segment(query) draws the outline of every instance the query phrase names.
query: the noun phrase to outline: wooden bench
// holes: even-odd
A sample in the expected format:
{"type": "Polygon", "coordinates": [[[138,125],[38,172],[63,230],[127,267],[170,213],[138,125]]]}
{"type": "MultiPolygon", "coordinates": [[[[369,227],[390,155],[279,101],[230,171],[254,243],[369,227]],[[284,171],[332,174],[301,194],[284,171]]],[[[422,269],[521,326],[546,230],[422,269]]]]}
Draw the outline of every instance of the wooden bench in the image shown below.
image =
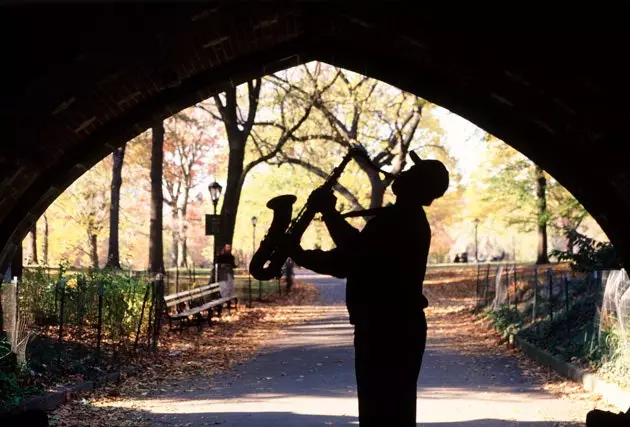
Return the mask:
{"type": "Polygon", "coordinates": [[[185,325],[196,323],[199,329],[205,316],[210,326],[213,314],[221,315],[224,305],[230,311],[233,305],[237,310],[238,297],[233,293],[224,297],[221,294],[222,285],[225,289],[235,289],[230,282],[225,281],[210,284],[173,294],[167,295],[164,298],[165,309],[168,316],[169,324],[169,329],[173,328],[174,321],[179,325],[181,331],[185,325]]]}

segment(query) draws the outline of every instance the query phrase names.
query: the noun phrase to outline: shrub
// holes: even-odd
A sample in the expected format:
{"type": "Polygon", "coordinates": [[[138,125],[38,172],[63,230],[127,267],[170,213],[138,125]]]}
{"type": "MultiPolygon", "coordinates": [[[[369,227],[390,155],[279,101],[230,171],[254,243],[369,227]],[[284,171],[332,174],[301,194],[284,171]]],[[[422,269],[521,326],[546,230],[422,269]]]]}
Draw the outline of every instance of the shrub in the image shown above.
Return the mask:
{"type": "Polygon", "coordinates": [[[569,261],[572,269],[579,272],[588,272],[600,270],[604,270],[617,269],[621,268],[621,261],[613,245],[608,242],[601,242],[586,236],[572,229],[569,229],[564,232],[569,242],[569,249],[566,251],[554,250],[551,254],[557,258],[559,262],[569,261]],[[577,245],[577,252],[572,251],[577,245]]]}

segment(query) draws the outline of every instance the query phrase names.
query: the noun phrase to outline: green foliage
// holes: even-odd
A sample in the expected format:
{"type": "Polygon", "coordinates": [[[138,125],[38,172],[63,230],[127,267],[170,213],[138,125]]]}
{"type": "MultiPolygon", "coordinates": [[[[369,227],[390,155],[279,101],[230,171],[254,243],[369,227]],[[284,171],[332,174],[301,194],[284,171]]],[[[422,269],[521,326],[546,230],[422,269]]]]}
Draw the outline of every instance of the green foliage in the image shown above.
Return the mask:
{"type": "Polygon", "coordinates": [[[556,309],[552,320],[547,316],[544,298],[539,298],[539,313],[543,313],[543,317],[531,319],[528,312],[521,313],[512,307],[505,306],[492,310],[488,310],[484,313],[492,322],[496,330],[503,335],[504,339],[510,334],[517,335],[537,347],[571,362],[594,369],[599,374],[623,386],[630,386],[630,349],[622,337],[622,332],[616,322],[610,322],[605,318],[600,323],[600,315],[597,308],[601,299],[601,294],[591,287],[586,280],[577,278],[571,281],[572,292],[568,313],[564,307],[564,301],[554,303],[556,309]]]}
{"type": "Polygon", "coordinates": [[[599,344],[596,349],[601,356],[599,360],[599,373],[608,378],[619,383],[625,387],[630,387],[630,345],[622,339],[620,329],[607,325],[601,329],[600,334],[599,344]]]}
{"type": "Polygon", "coordinates": [[[4,370],[0,370],[0,404],[4,406],[13,406],[19,403],[21,396],[21,389],[19,386],[17,379],[17,375],[13,372],[5,372],[4,370]]]}
{"type": "Polygon", "coordinates": [[[0,407],[9,407],[17,405],[21,401],[24,396],[42,391],[39,388],[29,385],[28,373],[26,369],[17,365],[16,357],[11,351],[11,345],[5,336],[0,339],[0,407]]]}
{"type": "MultiPolygon", "coordinates": [[[[24,270],[19,290],[19,305],[22,309],[26,308],[30,312],[35,323],[40,325],[57,323],[57,313],[55,307],[54,288],[57,277],[51,277],[47,269],[39,267],[34,270],[28,269],[24,270]]],[[[59,275],[63,274],[64,268],[62,265],[59,275]]]]}
{"type": "Polygon", "coordinates": [[[491,320],[495,328],[502,334],[504,338],[511,334],[516,334],[520,329],[523,323],[523,318],[519,312],[510,306],[505,305],[495,310],[489,310],[485,313],[491,320]]]}
{"type": "Polygon", "coordinates": [[[483,196],[480,201],[486,206],[485,212],[497,212],[504,218],[504,222],[510,226],[517,226],[520,231],[527,232],[534,231],[539,224],[545,224],[557,230],[561,227],[577,228],[587,216],[586,210],[573,196],[552,177],[545,173],[546,188],[545,195],[546,210],[540,212],[540,204],[542,200],[537,197],[537,182],[536,165],[521,153],[493,137],[489,137],[487,142],[488,146],[488,158],[484,165],[484,171],[476,178],[487,184],[483,191],[483,196]]]}
{"type": "Polygon", "coordinates": [[[571,266],[574,271],[585,272],[600,270],[617,269],[621,268],[621,261],[613,245],[609,242],[601,242],[586,236],[573,229],[567,229],[565,234],[569,242],[568,246],[570,250],[564,251],[555,250],[551,252],[560,262],[569,261],[571,266]],[[577,247],[576,253],[571,249],[577,247]]]}
{"type": "Polygon", "coordinates": [[[62,269],[60,274],[65,282],[63,288],[58,280],[47,275],[44,269],[39,268],[34,271],[25,271],[23,281],[20,286],[20,304],[23,309],[28,311],[38,325],[49,325],[58,323],[62,294],[64,303],[63,321],[65,325],[92,328],[98,323],[98,307],[99,289],[102,283],[103,295],[103,330],[109,333],[113,340],[132,335],[137,325],[146,287],[142,280],[128,277],[115,270],[102,270],[68,274],[62,269]]]}

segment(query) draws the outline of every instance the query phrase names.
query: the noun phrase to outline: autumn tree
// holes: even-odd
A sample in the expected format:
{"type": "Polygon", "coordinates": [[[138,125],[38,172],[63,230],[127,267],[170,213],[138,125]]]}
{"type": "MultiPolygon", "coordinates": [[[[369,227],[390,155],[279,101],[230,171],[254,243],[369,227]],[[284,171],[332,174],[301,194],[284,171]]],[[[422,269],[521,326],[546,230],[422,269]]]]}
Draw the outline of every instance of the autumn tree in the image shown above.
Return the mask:
{"type": "Polygon", "coordinates": [[[106,228],[109,203],[109,171],[111,167],[107,162],[101,162],[88,171],[70,186],[59,198],[56,202],[58,206],[58,211],[68,218],[82,230],[83,240],[78,243],[75,249],[87,256],[91,268],[99,268],[98,238],[106,228]]]}
{"type": "Polygon", "coordinates": [[[180,267],[188,264],[188,250],[187,246],[188,232],[188,209],[191,199],[192,191],[206,180],[210,162],[209,155],[214,145],[214,133],[213,125],[206,120],[194,109],[189,109],[174,115],[165,122],[166,132],[165,136],[164,183],[165,196],[164,201],[169,207],[172,219],[171,226],[173,240],[172,251],[172,264],[180,267]]]}
{"type": "MultiPolygon", "coordinates": [[[[269,81],[301,102],[313,102],[314,110],[307,122],[300,130],[291,136],[292,141],[300,145],[287,146],[280,152],[276,162],[296,164],[325,179],[331,171],[323,168],[322,158],[327,158],[326,153],[345,152],[352,146],[361,145],[369,153],[371,161],[357,157],[357,164],[369,183],[369,207],[383,206],[386,189],[407,164],[407,156],[410,149],[423,149],[423,155],[429,151],[438,152],[440,157],[448,157],[448,153],[435,137],[425,132],[422,139],[420,130],[424,112],[431,109],[432,105],[418,97],[368,77],[321,63],[311,63],[301,67],[301,73],[277,73],[268,77],[269,81]],[[382,174],[378,169],[387,169],[390,174],[382,174]]],[[[336,188],[355,209],[362,207],[355,193],[339,183],[336,188]]],[[[274,124],[284,130],[283,122],[274,124]]]]}
{"type": "MultiPolygon", "coordinates": [[[[287,91],[280,89],[269,95],[273,104],[266,113],[272,117],[272,121],[278,117],[285,125],[262,143],[260,139],[253,139],[252,134],[260,104],[262,79],[258,78],[238,87],[232,87],[224,92],[213,97],[211,102],[202,103],[197,106],[222,122],[227,137],[229,149],[227,179],[221,211],[221,231],[216,240],[217,248],[232,242],[242,189],[247,174],[258,165],[269,161],[278,155],[282,148],[306,120],[312,110],[313,102],[296,103],[287,91]],[[252,142],[249,160],[247,156],[248,140],[252,142]],[[287,110],[292,112],[291,119],[287,119],[287,110]]],[[[266,121],[259,126],[274,126],[266,121]]]]}
{"type": "Polygon", "coordinates": [[[494,206],[489,211],[500,212],[507,226],[513,225],[523,232],[536,231],[537,237],[537,250],[536,261],[539,265],[549,263],[548,252],[549,228],[559,229],[566,228],[576,229],[586,216],[586,212],[579,202],[541,168],[523,155],[494,137],[487,136],[488,148],[491,154],[489,163],[484,166],[488,175],[484,201],[494,206]]]}
{"type": "Polygon", "coordinates": [[[125,145],[112,152],[112,175],[110,199],[109,234],[108,256],[106,266],[111,268],[120,269],[119,238],[120,194],[122,183],[122,171],[125,153],[125,145]]]}

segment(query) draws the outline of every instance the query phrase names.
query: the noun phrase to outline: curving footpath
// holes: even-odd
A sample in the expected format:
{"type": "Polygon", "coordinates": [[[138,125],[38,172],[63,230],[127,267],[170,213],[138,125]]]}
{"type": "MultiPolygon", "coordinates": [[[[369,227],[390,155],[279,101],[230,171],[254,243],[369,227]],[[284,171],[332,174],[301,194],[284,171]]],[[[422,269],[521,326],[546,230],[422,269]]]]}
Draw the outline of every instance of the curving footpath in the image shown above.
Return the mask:
{"type": "MultiPolygon", "coordinates": [[[[303,308],[320,312],[317,319],[301,326],[292,327],[267,346],[252,360],[214,378],[200,378],[182,387],[197,391],[159,396],[151,399],[133,401],[128,406],[151,418],[152,425],[163,426],[220,426],[260,427],[264,426],[293,427],[340,425],[357,425],[356,393],[353,367],[352,329],[348,323],[344,303],[344,281],[303,271],[299,271],[298,279],[316,284],[320,291],[319,306],[303,308]]],[[[418,388],[418,425],[435,427],[466,426],[577,426],[594,404],[587,400],[572,400],[547,393],[530,377],[524,375],[515,358],[502,350],[493,352],[477,344],[478,340],[473,334],[457,335],[458,327],[471,320],[446,309],[440,312],[428,310],[429,340],[418,388]]]]}

